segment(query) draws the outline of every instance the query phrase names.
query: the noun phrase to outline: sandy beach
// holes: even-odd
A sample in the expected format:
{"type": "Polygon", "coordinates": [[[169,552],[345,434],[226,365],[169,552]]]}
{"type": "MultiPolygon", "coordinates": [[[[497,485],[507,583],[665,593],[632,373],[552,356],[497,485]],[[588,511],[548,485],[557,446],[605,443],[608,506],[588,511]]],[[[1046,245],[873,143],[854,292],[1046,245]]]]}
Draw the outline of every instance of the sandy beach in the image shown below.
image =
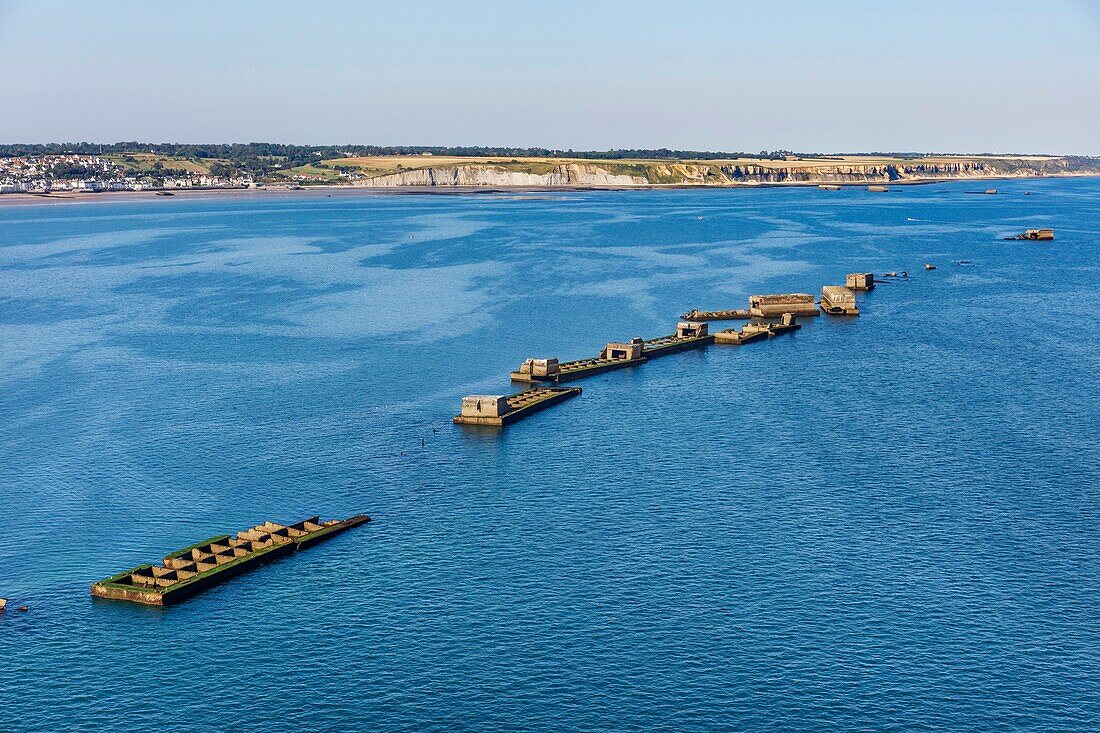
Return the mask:
{"type": "Polygon", "coordinates": [[[352,186],[310,186],[293,189],[282,188],[230,189],[183,189],[174,191],[169,195],[155,191],[115,191],[50,194],[5,194],[0,197],[0,206],[55,205],[70,205],[94,203],[135,201],[152,199],[169,201],[226,198],[253,199],[270,199],[292,196],[322,198],[406,195],[517,195],[564,191],[589,190],[645,190],[652,187],[543,187],[517,188],[481,187],[408,187],[404,188],[352,186]]]}
{"type": "MultiPolygon", "coordinates": [[[[0,206],[51,205],[134,201],[156,199],[171,201],[221,198],[264,199],[303,195],[318,198],[407,195],[526,195],[576,191],[710,190],[813,187],[826,183],[844,188],[865,188],[869,182],[842,183],[810,181],[723,185],[657,184],[641,186],[523,186],[511,187],[489,186],[430,186],[378,187],[347,185],[304,186],[297,188],[275,186],[254,188],[210,188],[180,189],[172,191],[128,191],[68,192],[52,194],[13,193],[0,195],[0,206]]],[[[1065,175],[976,177],[909,179],[874,185],[901,186],[924,185],[957,181],[967,181],[979,184],[1001,180],[1094,177],[1098,174],[1063,174],[1065,175]]]]}

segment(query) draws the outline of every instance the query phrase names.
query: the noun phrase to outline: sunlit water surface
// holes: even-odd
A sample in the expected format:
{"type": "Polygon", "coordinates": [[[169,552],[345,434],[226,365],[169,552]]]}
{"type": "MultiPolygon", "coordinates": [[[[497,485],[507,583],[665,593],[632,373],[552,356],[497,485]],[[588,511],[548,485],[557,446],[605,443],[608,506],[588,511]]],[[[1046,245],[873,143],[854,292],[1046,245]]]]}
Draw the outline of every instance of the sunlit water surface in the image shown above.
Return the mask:
{"type": "Polygon", "coordinates": [[[793,189],[452,196],[290,195],[250,199],[156,199],[0,208],[0,510],[0,595],[31,608],[0,615],[0,731],[453,730],[1085,731],[1100,728],[1100,251],[1100,181],[999,181],[1002,196],[971,196],[972,182],[908,187],[880,194],[793,189]],[[818,318],[796,334],[741,348],[714,346],[583,381],[584,395],[500,432],[456,428],[450,421],[463,394],[509,392],[507,372],[527,356],[588,357],[609,340],[668,334],[686,309],[742,307],[751,292],[812,291],[858,270],[908,270],[913,277],[866,295],[860,319],[818,318]],[[164,610],[91,600],[89,583],[204,538],[261,521],[370,513],[373,523],[164,610]],[[998,237],[1040,225],[1056,227],[1056,243],[1001,242],[998,237]]]}

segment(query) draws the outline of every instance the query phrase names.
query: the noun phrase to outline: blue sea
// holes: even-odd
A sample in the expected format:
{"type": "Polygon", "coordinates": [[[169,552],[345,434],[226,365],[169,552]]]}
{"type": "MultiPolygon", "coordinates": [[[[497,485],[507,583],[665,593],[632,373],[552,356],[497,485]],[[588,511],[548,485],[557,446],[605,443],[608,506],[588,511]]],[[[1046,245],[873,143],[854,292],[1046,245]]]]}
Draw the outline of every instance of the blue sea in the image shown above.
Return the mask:
{"type": "Polygon", "coordinates": [[[440,195],[299,192],[238,197],[111,199],[0,207],[0,595],[11,600],[0,620],[0,731],[84,731],[1093,731],[1100,723],[1100,178],[998,181],[999,196],[970,195],[974,182],[831,192],[808,188],[440,195]],[[742,347],[713,346],[582,380],[583,395],[500,431],[453,426],[463,394],[513,392],[507,373],[527,357],[591,357],[608,341],[670,334],[684,310],[744,307],[749,293],[810,292],[863,270],[911,274],[861,297],[861,317],[808,319],[801,332],[742,347]],[[91,599],[90,583],[201,540],[255,523],[369,513],[374,522],[164,609],[91,599]],[[1034,226],[1056,228],[1054,243],[1000,240],[1034,226]]]}

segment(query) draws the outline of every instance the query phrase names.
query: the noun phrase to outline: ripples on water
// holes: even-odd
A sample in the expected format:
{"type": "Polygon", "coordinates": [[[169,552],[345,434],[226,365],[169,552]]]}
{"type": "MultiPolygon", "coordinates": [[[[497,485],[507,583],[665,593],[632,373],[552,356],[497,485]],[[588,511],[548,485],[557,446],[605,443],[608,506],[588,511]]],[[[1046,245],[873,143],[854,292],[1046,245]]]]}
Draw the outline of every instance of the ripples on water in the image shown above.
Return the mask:
{"type": "Polygon", "coordinates": [[[557,197],[297,196],[276,200],[166,200],[0,208],[0,362],[4,542],[0,544],[0,594],[32,608],[0,616],[0,729],[13,731],[290,729],[795,730],[1090,730],[1100,722],[1098,361],[1100,186],[1095,180],[1003,181],[1000,197],[965,196],[966,183],[893,189],[888,195],[806,189],[575,193],[557,197]],[[815,319],[796,334],[741,348],[714,346],[583,381],[584,395],[499,433],[455,429],[448,421],[463,393],[508,390],[507,371],[529,355],[584,357],[608,340],[669,333],[684,309],[741,306],[749,292],[808,291],[858,270],[908,270],[914,278],[869,293],[858,320],[815,319]],[[262,520],[365,512],[376,522],[163,611],[89,599],[88,583],[192,542],[262,520]],[[1032,226],[1055,226],[1055,244],[1000,242],[996,238],[1032,226]]]}

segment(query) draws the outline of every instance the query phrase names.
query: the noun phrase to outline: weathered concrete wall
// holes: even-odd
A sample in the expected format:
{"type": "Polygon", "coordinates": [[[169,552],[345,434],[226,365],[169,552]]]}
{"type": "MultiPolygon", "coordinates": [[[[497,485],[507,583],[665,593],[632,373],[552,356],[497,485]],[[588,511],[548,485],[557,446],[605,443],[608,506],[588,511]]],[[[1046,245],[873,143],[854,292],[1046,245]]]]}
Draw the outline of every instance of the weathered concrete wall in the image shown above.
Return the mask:
{"type": "Polygon", "coordinates": [[[521,187],[584,186],[639,186],[648,184],[647,178],[612,173],[596,165],[582,164],[564,164],[547,173],[541,174],[513,171],[490,165],[475,165],[421,169],[401,172],[367,179],[363,185],[378,187],[427,186],[477,187],[482,186],[521,187]]]}
{"type": "Polygon", "coordinates": [[[635,338],[628,342],[609,342],[605,347],[601,355],[605,359],[619,359],[632,360],[639,359],[643,356],[644,342],[639,338],[635,338]]]}

